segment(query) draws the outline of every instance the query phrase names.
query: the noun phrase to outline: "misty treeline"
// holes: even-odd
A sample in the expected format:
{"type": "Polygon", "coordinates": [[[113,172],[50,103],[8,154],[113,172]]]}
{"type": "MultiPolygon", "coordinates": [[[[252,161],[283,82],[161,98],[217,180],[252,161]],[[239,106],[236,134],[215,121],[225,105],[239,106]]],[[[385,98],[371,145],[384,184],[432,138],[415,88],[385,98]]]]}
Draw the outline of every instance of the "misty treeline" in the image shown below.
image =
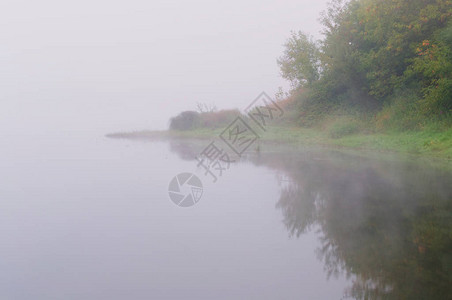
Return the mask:
{"type": "Polygon", "coordinates": [[[451,20],[452,8],[452,0],[334,0],[320,17],[323,27],[323,40],[316,40],[302,32],[293,32],[285,44],[284,53],[278,60],[282,76],[291,82],[292,90],[289,97],[294,108],[291,120],[301,125],[311,126],[322,121],[326,116],[339,115],[351,115],[365,122],[371,130],[395,129],[400,130],[417,130],[434,123],[444,130],[452,126],[452,24],[451,20]]]}
{"type": "Polygon", "coordinates": [[[198,111],[185,111],[174,117],[170,119],[170,130],[193,130],[203,128],[211,129],[215,129],[225,127],[231,123],[235,118],[242,114],[237,110],[223,110],[217,111],[215,107],[215,109],[209,109],[205,110],[206,106],[202,105],[198,105],[198,111]]]}

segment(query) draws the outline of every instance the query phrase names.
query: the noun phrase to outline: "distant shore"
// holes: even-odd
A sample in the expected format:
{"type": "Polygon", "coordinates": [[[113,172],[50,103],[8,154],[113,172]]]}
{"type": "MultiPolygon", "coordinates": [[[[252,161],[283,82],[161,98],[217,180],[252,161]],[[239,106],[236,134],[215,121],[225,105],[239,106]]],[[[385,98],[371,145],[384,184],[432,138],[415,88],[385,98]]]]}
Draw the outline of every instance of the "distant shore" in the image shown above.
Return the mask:
{"type": "Polygon", "coordinates": [[[155,140],[173,138],[187,138],[206,139],[211,138],[217,133],[212,130],[203,130],[187,131],[165,130],[158,131],[146,130],[141,131],[123,132],[111,133],[106,135],[106,137],[111,138],[124,139],[128,139],[155,140]]]}

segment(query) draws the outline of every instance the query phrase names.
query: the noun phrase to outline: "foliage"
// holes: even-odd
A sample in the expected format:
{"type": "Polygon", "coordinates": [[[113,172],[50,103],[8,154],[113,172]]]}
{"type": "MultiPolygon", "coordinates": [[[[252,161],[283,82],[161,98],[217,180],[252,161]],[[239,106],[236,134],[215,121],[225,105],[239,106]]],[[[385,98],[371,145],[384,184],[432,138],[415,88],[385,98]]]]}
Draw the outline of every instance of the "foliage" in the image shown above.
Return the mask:
{"type": "Polygon", "coordinates": [[[192,130],[199,126],[200,119],[200,115],[198,112],[192,111],[184,111],[177,116],[170,119],[170,129],[173,130],[192,130]]]}
{"type": "Polygon", "coordinates": [[[221,110],[219,111],[209,111],[205,112],[185,111],[181,113],[177,116],[170,119],[170,129],[184,131],[193,130],[201,128],[205,128],[214,129],[228,126],[235,118],[242,114],[237,110],[221,110]]]}
{"type": "Polygon", "coordinates": [[[202,128],[209,128],[213,129],[218,128],[226,128],[229,124],[233,122],[235,118],[242,114],[237,110],[221,110],[216,112],[208,112],[200,114],[200,118],[199,127],[202,128]]]}
{"type": "Polygon", "coordinates": [[[376,115],[376,130],[382,132],[393,129],[405,131],[408,130],[423,130],[425,121],[420,112],[419,102],[420,96],[412,91],[403,90],[405,91],[397,91],[385,104],[381,111],[376,115]]]}
{"type": "Polygon", "coordinates": [[[334,0],[320,18],[324,28],[324,39],[318,42],[302,33],[292,34],[285,46],[285,52],[279,63],[283,77],[291,81],[296,92],[301,88],[308,90],[300,100],[299,112],[301,118],[314,115],[330,114],[338,107],[349,106],[361,111],[363,107],[371,108],[379,116],[380,128],[390,128],[383,122],[403,116],[404,123],[391,122],[400,130],[422,129],[423,119],[436,118],[440,115],[448,116],[452,109],[452,20],[452,1],[448,0],[334,0]],[[415,97],[404,98],[395,94],[407,94],[415,97]],[[403,106],[408,108],[404,116],[400,113],[403,106]],[[393,113],[392,109],[400,109],[393,113]],[[408,122],[410,116],[413,120],[408,122]]]}
{"type": "Polygon", "coordinates": [[[291,36],[285,44],[285,50],[283,56],[278,61],[283,78],[288,79],[295,86],[302,86],[306,84],[311,84],[320,78],[320,51],[315,41],[309,36],[301,32],[292,32],[291,36]]]}
{"type": "Polygon", "coordinates": [[[452,111],[452,26],[448,26],[445,30],[441,31],[434,40],[424,40],[416,49],[417,57],[413,59],[413,63],[411,67],[407,72],[407,76],[412,76],[417,75],[420,80],[424,97],[420,103],[422,112],[427,115],[442,114],[446,112],[452,111]]]}

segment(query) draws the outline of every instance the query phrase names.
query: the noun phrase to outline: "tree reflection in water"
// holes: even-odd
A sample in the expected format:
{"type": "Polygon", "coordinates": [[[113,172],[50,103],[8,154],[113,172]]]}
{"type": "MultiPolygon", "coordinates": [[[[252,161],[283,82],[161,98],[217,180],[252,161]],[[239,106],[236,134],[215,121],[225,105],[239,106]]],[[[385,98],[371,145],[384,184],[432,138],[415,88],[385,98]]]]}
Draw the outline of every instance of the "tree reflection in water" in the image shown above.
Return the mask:
{"type": "MultiPolygon", "coordinates": [[[[347,296],[358,299],[452,299],[452,171],[407,161],[368,159],[336,152],[280,152],[252,154],[247,160],[258,166],[270,167],[291,180],[281,186],[280,197],[275,207],[283,213],[283,221],[290,235],[297,237],[307,231],[317,227],[321,236],[321,246],[317,250],[319,259],[323,261],[328,277],[344,273],[354,279],[352,285],[347,290],[347,296]]],[[[171,149],[186,159],[193,159],[199,149],[194,150],[179,142],[171,144],[171,149]]]]}
{"type": "Polygon", "coordinates": [[[354,157],[341,154],[328,154],[319,159],[317,155],[286,154],[266,154],[252,160],[258,165],[269,165],[285,174],[293,180],[282,188],[280,198],[276,205],[281,211],[284,217],[284,223],[291,235],[298,236],[314,226],[320,228],[322,245],[318,250],[318,256],[323,261],[329,276],[344,272],[349,276],[354,276],[353,284],[347,291],[348,296],[359,299],[451,299],[452,292],[452,174],[444,170],[435,170],[411,163],[390,161],[386,162],[354,157]]]}

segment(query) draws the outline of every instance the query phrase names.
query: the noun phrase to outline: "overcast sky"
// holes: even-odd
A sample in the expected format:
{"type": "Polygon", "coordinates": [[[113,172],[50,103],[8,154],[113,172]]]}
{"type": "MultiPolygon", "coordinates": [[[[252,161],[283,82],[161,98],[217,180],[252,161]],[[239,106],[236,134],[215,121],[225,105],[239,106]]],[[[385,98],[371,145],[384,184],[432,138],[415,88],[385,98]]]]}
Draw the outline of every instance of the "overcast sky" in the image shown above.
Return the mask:
{"type": "Polygon", "coordinates": [[[319,14],[326,6],[327,1],[287,0],[221,0],[170,1],[166,0],[82,0],[72,1],[50,0],[2,0],[0,7],[0,132],[93,131],[103,133],[144,129],[163,129],[167,127],[169,117],[183,110],[195,109],[197,102],[215,103],[218,108],[245,108],[262,90],[274,96],[279,86],[289,86],[280,76],[276,60],[283,51],[283,44],[292,30],[301,30],[318,37],[321,27],[318,21],[319,14]]]}

